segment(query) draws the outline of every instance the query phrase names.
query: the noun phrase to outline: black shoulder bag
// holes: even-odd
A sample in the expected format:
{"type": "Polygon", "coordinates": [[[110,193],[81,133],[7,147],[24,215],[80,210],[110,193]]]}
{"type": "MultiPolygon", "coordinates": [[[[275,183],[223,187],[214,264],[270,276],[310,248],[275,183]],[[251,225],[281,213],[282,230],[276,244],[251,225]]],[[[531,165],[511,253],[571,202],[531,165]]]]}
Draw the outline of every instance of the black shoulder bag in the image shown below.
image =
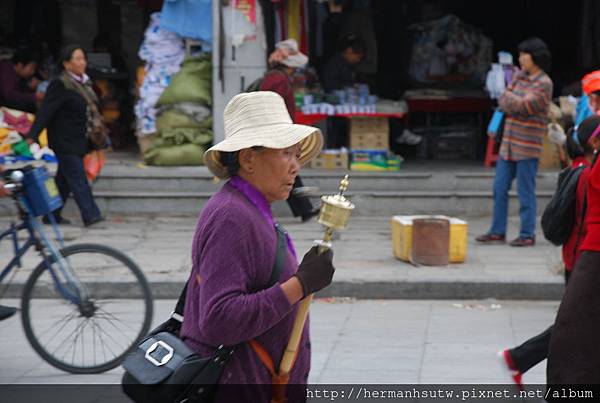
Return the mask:
{"type": "MultiPolygon", "coordinates": [[[[187,402],[206,403],[211,402],[224,366],[234,351],[234,347],[221,345],[211,356],[201,357],[186,345],[179,335],[183,318],[188,280],[179,298],[174,311],[168,320],[153,330],[124,361],[125,372],[122,379],[122,387],[125,394],[135,402],[154,403],[174,403],[187,402]]],[[[276,223],[277,240],[276,257],[267,288],[275,284],[279,279],[282,270],[287,248],[285,234],[280,225],[276,223]]]]}

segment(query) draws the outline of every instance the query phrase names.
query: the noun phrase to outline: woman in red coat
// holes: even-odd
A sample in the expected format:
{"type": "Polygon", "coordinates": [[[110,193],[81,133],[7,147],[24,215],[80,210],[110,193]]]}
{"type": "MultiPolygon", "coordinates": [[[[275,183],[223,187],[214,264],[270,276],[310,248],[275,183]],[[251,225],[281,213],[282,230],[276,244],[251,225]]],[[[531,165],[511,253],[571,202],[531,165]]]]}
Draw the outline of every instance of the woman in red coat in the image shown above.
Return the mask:
{"type": "MultiPolygon", "coordinates": [[[[567,148],[569,156],[572,160],[572,169],[584,166],[578,178],[575,202],[576,206],[575,215],[575,223],[569,237],[562,247],[562,254],[565,271],[565,282],[568,283],[576,261],[581,253],[581,247],[587,231],[587,227],[583,218],[585,213],[584,201],[586,196],[587,182],[591,170],[590,166],[596,151],[600,146],[600,139],[590,140],[595,130],[600,124],[600,117],[594,116],[583,121],[576,133],[576,137],[568,136],[567,141],[567,148]]],[[[548,357],[549,346],[554,326],[550,326],[543,332],[529,339],[520,345],[509,349],[502,350],[498,353],[503,368],[510,374],[512,381],[521,387],[522,375],[534,366],[538,364],[548,357]]]]}
{"type": "MultiPolygon", "coordinates": [[[[600,339],[600,163],[596,159],[589,176],[587,190],[587,206],[585,219],[587,232],[580,248],[582,252],[577,261],[558,312],[551,338],[547,369],[547,384],[600,384],[600,349],[598,343],[600,339]]],[[[583,78],[584,90],[592,101],[600,96],[600,70],[583,78]]],[[[600,143],[600,122],[594,130],[589,141],[592,145],[600,143]]],[[[600,104],[590,102],[597,114],[600,109],[600,104]]],[[[597,116],[589,118],[598,120],[597,116]]]]}
{"type": "MultiPolygon", "coordinates": [[[[297,43],[294,39],[287,39],[276,44],[276,49],[270,56],[268,61],[270,70],[265,74],[260,86],[260,91],[271,91],[280,95],[284,100],[288,111],[293,121],[295,120],[295,100],[292,77],[296,70],[305,66],[308,62],[308,57],[299,51],[297,43]]],[[[315,208],[307,197],[297,194],[299,188],[304,187],[299,175],[295,180],[294,187],[287,201],[295,217],[301,217],[303,222],[307,221],[318,214],[319,210],[315,208]]]]}

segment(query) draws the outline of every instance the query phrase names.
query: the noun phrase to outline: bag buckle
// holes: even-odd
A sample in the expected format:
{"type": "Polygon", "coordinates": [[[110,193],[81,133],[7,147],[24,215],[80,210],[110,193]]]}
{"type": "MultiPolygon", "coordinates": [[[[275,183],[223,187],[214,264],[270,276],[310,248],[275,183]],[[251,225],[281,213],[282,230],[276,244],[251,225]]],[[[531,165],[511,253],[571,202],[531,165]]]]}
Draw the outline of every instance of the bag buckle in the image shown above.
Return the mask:
{"type": "Polygon", "coordinates": [[[162,340],[159,340],[154,343],[147,349],[145,354],[145,358],[156,366],[161,366],[165,364],[170,361],[173,356],[173,348],[162,340]],[[151,355],[159,346],[162,347],[168,351],[168,353],[162,357],[160,361],[157,360],[151,355]]]}

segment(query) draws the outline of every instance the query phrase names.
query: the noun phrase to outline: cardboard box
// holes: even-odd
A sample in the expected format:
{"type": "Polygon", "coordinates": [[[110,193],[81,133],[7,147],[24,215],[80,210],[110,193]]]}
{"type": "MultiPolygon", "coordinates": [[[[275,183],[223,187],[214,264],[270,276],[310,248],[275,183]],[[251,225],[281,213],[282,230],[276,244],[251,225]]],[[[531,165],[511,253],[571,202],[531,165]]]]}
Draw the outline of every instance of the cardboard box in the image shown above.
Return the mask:
{"type": "Polygon", "coordinates": [[[387,161],[387,150],[351,150],[351,160],[350,169],[356,171],[387,171],[388,166],[387,161]]]}
{"type": "Polygon", "coordinates": [[[314,169],[328,169],[326,170],[342,169],[347,170],[349,165],[349,156],[347,151],[343,150],[324,150],[320,153],[311,160],[310,167],[314,169]]]}
{"type": "Polygon", "coordinates": [[[466,260],[468,240],[467,241],[468,224],[466,221],[451,217],[443,216],[428,216],[424,215],[406,216],[397,215],[392,217],[391,221],[393,253],[395,257],[401,260],[411,262],[412,238],[412,223],[414,219],[421,218],[444,218],[450,221],[449,263],[461,263],[466,260]]]}
{"type": "Polygon", "coordinates": [[[351,123],[350,127],[349,144],[351,149],[362,150],[389,150],[389,126],[387,118],[377,117],[354,117],[350,119],[351,123]]]}

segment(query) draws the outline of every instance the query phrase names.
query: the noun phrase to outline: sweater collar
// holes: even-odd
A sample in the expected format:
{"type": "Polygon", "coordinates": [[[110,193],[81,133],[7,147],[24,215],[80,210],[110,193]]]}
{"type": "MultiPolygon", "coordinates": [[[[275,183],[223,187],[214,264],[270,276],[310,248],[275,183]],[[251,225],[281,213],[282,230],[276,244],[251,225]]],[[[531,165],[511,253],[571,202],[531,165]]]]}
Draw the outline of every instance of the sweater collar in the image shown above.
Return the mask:
{"type": "MultiPolygon", "coordinates": [[[[241,192],[251,203],[255,205],[262,215],[271,225],[275,226],[276,222],[272,214],[271,205],[262,193],[251,184],[239,176],[235,175],[226,183],[241,192]]],[[[291,238],[288,233],[284,230],[288,247],[288,248],[296,260],[297,258],[297,254],[291,238]]]]}
{"type": "Polygon", "coordinates": [[[85,73],[81,76],[79,76],[69,71],[66,71],[70,78],[81,84],[84,84],[90,80],[89,76],[86,74],[85,73]]]}
{"type": "Polygon", "coordinates": [[[241,177],[236,175],[231,178],[228,183],[232,186],[238,190],[255,205],[264,217],[270,222],[274,224],[274,221],[272,213],[270,204],[261,192],[248,182],[241,177]]]}

